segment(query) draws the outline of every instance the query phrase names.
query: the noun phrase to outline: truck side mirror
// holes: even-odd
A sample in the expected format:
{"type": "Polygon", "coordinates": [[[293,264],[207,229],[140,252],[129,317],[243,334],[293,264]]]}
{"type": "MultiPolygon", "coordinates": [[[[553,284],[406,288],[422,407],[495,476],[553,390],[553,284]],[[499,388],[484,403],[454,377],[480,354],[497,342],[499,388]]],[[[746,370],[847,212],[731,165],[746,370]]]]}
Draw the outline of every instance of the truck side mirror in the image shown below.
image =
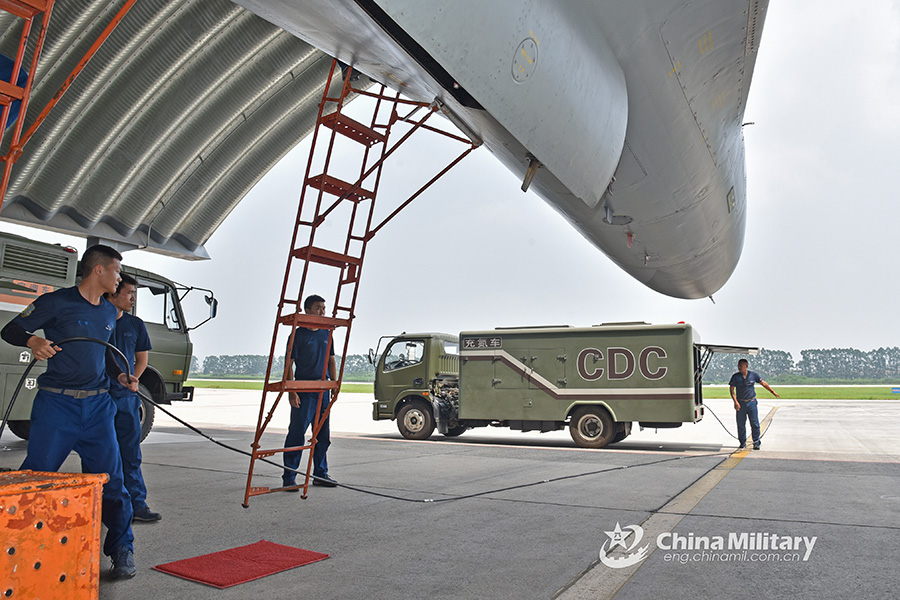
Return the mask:
{"type": "Polygon", "coordinates": [[[369,363],[373,366],[375,365],[375,353],[374,351],[371,347],[368,351],[367,358],[369,363]]]}
{"type": "Polygon", "coordinates": [[[205,296],[205,301],[210,307],[210,319],[215,318],[217,311],[218,300],[210,295],[205,296]]]}
{"type": "Polygon", "coordinates": [[[196,325],[192,327],[187,328],[187,332],[196,329],[207,322],[216,317],[217,313],[218,301],[211,293],[203,297],[205,301],[210,308],[210,313],[209,317],[196,325]]]}

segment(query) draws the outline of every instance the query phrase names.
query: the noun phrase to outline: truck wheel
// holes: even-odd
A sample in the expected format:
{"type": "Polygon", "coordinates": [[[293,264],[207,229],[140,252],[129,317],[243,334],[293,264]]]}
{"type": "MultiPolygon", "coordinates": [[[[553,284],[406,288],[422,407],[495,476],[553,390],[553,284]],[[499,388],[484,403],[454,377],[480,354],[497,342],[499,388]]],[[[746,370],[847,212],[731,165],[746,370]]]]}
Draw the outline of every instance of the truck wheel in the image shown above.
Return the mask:
{"type": "Polygon", "coordinates": [[[30,433],[30,420],[12,420],[7,422],[8,429],[16,436],[23,440],[28,440],[30,433]]]}
{"type": "MultiPolygon", "coordinates": [[[[149,435],[155,418],[155,409],[154,405],[139,396],[140,401],[139,410],[139,414],[141,429],[141,442],[149,435]]],[[[139,388],[141,393],[152,398],[152,392],[143,384],[139,384],[139,388]]]]}
{"type": "Polygon", "coordinates": [[[602,408],[590,406],[583,406],[575,409],[572,414],[569,427],[571,436],[577,445],[586,448],[603,448],[611,442],[616,432],[615,426],[608,412],[602,408]]]}
{"type": "Polygon", "coordinates": [[[429,407],[418,401],[414,401],[407,404],[400,409],[397,418],[397,423],[399,431],[406,439],[417,440],[424,440],[430,437],[435,427],[435,423],[434,418],[429,407]]]}
{"type": "Polygon", "coordinates": [[[449,428],[447,432],[443,434],[446,437],[455,437],[459,436],[464,433],[468,428],[464,426],[456,426],[458,427],[449,428]]]}

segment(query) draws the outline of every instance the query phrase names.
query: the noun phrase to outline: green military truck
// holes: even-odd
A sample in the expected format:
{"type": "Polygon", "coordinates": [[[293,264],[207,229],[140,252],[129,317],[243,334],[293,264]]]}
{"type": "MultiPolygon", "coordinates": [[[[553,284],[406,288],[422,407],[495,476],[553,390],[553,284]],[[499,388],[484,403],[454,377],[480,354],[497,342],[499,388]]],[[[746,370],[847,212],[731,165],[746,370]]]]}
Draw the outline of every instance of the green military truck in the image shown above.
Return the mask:
{"type": "MultiPolygon", "coordinates": [[[[139,281],[134,314],[144,320],[152,345],[148,367],[140,378],[140,389],[158,403],[170,404],[174,400],[190,402],[193,398],[193,387],[183,385],[189,374],[192,352],[189,330],[196,328],[186,326],[181,300],[192,290],[199,289],[183,286],[157,274],[124,266],[123,271],[139,281]]],[[[41,294],[74,285],[79,280],[77,251],[73,248],[40,242],[7,233],[0,233],[0,328],[41,294]]],[[[13,394],[32,356],[30,350],[0,341],[0,417],[5,414],[13,394]]],[[[32,404],[37,390],[37,378],[47,366],[40,360],[29,374],[10,414],[8,428],[18,437],[28,439],[32,404]]],[[[142,399],[141,411],[142,439],[150,432],[154,418],[154,405],[142,399]]],[[[210,290],[203,290],[211,319],[215,316],[217,302],[210,290]]]]}
{"type": "Polygon", "coordinates": [[[627,438],[634,422],[648,428],[672,428],[703,419],[702,375],[714,352],[756,354],[757,348],[703,345],[690,324],[654,325],[643,323],[615,323],[583,328],[561,326],[461,332],[459,336],[441,333],[403,334],[391,339],[378,359],[374,350],[369,350],[370,361],[376,366],[374,420],[396,419],[400,434],[409,439],[427,439],[435,429],[446,436],[456,436],[473,427],[500,426],[523,431],[557,431],[568,427],[574,442],[585,448],[601,448],[627,438]]]}

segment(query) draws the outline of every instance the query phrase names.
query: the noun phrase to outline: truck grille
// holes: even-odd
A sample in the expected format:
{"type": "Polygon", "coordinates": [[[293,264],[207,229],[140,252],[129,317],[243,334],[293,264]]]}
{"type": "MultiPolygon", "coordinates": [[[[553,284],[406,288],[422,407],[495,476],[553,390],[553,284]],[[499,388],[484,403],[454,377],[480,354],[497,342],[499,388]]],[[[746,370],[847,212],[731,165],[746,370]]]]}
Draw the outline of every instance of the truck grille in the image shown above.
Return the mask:
{"type": "Polygon", "coordinates": [[[73,255],[49,252],[7,243],[4,247],[0,267],[4,273],[11,271],[10,275],[23,275],[29,277],[38,277],[53,278],[65,282],[67,278],[70,260],[73,255]]]}

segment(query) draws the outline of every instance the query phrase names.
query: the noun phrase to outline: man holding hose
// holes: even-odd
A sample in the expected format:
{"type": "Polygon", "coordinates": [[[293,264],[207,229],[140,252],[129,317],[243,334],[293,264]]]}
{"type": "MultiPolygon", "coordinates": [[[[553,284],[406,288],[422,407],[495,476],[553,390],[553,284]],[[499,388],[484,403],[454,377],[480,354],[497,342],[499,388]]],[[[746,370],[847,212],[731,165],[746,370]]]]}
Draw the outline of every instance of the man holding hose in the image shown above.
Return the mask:
{"type": "Polygon", "coordinates": [[[80,455],[84,471],[90,473],[107,473],[109,478],[103,489],[102,518],[108,529],[103,551],[113,559],[112,577],[116,579],[133,577],[136,572],[133,558],[132,505],[123,481],[122,466],[114,424],[116,406],[109,394],[110,374],[120,383],[136,392],[138,388],[138,379],[121,371],[111,350],[101,344],[82,341],[66,343],[63,348],[54,344],[67,338],[86,337],[109,343],[116,324],[118,310],[103,297],[104,293],[115,293],[120,280],[121,254],[110,246],[96,245],[87,249],[81,260],[82,280],[76,287],[65,288],[40,296],[0,331],[0,336],[10,344],[28,347],[36,360],[47,360],[47,371],[38,378],[39,389],[33,404],[27,456],[20,469],[38,471],[57,471],[73,449],[80,455]],[[43,330],[44,337],[33,334],[39,329],[43,330]]]}

